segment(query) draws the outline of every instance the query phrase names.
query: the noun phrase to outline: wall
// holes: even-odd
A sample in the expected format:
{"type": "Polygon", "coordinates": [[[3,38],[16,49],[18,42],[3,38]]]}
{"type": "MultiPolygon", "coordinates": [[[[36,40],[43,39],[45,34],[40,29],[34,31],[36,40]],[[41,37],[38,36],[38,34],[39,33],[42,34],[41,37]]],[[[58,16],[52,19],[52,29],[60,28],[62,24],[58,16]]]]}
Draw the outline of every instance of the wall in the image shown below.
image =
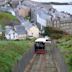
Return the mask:
{"type": "Polygon", "coordinates": [[[25,17],[29,15],[30,9],[30,8],[24,6],[24,7],[19,8],[18,11],[19,15],[25,17]]]}
{"type": "Polygon", "coordinates": [[[40,18],[40,17],[37,13],[37,22],[43,26],[46,26],[47,22],[45,19],[40,18]]]}
{"type": "Polygon", "coordinates": [[[38,38],[39,36],[39,29],[35,26],[31,27],[28,31],[28,35],[38,38]]]}
{"type": "Polygon", "coordinates": [[[65,22],[67,23],[63,22],[52,22],[54,23],[47,24],[47,26],[54,27],[64,31],[65,32],[70,33],[68,34],[72,34],[72,22],[65,22]]]}

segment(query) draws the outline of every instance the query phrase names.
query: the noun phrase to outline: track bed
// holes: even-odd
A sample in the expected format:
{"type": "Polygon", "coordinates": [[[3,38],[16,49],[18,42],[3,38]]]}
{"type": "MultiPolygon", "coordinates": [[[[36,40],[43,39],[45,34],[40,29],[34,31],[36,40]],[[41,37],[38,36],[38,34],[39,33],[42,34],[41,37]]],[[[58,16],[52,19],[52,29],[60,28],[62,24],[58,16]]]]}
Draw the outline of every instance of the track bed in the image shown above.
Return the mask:
{"type": "Polygon", "coordinates": [[[47,45],[46,47],[47,53],[45,54],[35,54],[32,60],[31,61],[31,62],[26,68],[24,72],[58,72],[54,61],[53,56],[51,52],[51,51],[50,47],[51,49],[50,45],[47,45]]]}

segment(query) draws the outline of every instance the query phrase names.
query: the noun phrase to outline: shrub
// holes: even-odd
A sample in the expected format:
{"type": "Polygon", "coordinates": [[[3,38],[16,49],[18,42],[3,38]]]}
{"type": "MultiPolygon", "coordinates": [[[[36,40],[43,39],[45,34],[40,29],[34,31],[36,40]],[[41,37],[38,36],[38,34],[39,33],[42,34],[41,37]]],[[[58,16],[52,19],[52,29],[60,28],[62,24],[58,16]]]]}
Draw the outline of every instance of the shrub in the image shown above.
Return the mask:
{"type": "Polygon", "coordinates": [[[54,39],[56,39],[61,38],[64,34],[64,32],[54,28],[50,27],[45,27],[45,31],[44,35],[47,35],[54,39]]]}

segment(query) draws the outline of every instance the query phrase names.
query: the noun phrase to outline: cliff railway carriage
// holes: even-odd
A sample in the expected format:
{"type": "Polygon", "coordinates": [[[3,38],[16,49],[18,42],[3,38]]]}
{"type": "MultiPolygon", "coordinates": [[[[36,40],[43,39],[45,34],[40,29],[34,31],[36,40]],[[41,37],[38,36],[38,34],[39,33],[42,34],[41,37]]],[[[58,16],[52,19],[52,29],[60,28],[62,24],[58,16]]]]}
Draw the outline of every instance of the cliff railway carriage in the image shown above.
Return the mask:
{"type": "Polygon", "coordinates": [[[34,50],[36,54],[45,54],[46,53],[45,46],[46,39],[44,38],[39,38],[35,40],[34,48],[36,48],[34,50]]]}

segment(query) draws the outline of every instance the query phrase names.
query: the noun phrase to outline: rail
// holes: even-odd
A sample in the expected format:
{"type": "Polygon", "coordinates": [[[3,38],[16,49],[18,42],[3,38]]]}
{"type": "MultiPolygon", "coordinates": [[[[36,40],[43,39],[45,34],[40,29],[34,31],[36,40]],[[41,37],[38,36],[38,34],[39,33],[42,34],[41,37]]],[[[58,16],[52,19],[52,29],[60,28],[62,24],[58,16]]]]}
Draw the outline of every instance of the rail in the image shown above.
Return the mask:
{"type": "Polygon", "coordinates": [[[41,55],[35,54],[33,54],[33,50],[35,50],[33,48],[26,53],[22,58],[21,60],[17,62],[17,63],[13,69],[12,72],[68,72],[67,67],[67,66],[64,61],[64,59],[60,52],[60,50],[56,47],[56,43],[54,39],[51,44],[47,44],[46,47],[47,53],[42,55],[41,53],[41,55]]]}
{"type": "Polygon", "coordinates": [[[24,72],[24,70],[27,65],[32,58],[33,56],[33,49],[34,48],[30,49],[27,53],[23,55],[22,59],[19,61],[17,61],[17,62],[14,67],[13,66],[12,72],[24,72]]]}
{"type": "Polygon", "coordinates": [[[64,58],[61,54],[59,48],[57,48],[56,43],[56,41],[53,41],[52,44],[53,47],[52,52],[54,54],[52,54],[54,58],[56,65],[56,66],[58,70],[58,72],[68,72],[68,69],[66,64],[64,60],[64,58]]]}

